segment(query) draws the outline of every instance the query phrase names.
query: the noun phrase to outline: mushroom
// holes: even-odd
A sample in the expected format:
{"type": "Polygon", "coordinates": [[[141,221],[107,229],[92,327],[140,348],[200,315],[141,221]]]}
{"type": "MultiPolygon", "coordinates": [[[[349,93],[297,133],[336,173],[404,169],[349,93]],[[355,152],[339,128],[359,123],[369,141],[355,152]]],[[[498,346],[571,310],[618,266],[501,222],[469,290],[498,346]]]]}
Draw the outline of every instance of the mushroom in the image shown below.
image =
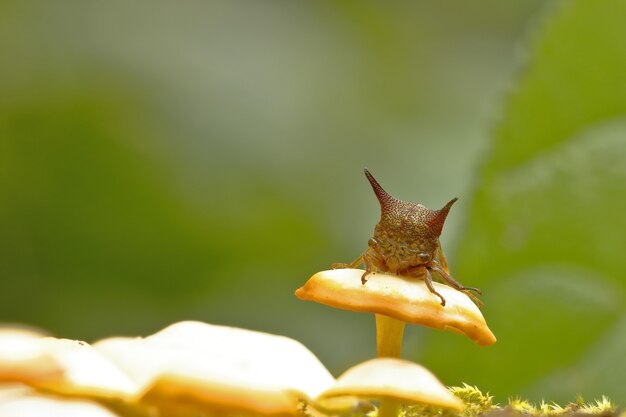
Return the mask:
{"type": "Polygon", "coordinates": [[[122,415],[145,416],[158,414],[163,416],[232,415],[292,416],[301,414],[301,401],[322,409],[339,410],[356,398],[381,400],[379,416],[391,416],[400,403],[422,403],[459,410],[460,404],[427,370],[411,362],[394,359],[376,359],[361,364],[347,371],[337,382],[313,354],[298,342],[290,338],[241,329],[195,322],[179,322],[147,338],[115,337],[102,340],[92,346],[84,342],[46,337],[40,334],[14,329],[0,330],[0,391],[0,417],[9,417],[39,413],[50,415],[92,415],[96,417],[113,417],[116,410],[122,415]]]}
{"type": "Polygon", "coordinates": [[[331,374],[308,349],[298,342],[290,338],[236,328],[188,321],[174,324],[151,336],[144,338],[131,338],[117,337],[102,340],[93,344],[95,348],[114,361],[132,377],[142,388],[136,400],[162,408],[169,408],[183,404],[191,411],[223,415],[239,413],[272,416],[289,416],[298,414],[301,401],[310,401],[336,381],[331,374]]]}
{"type": "MultiPolygon", "coordinates": [[[[362,284],[361,279],[364,271],[356,269],[339,269],[318,272],[296,291],[296,296],[303,300],[313,301],[333,307],[355,311],[375,313],[377,338],[377,357],[400,358],[405,323],[412,323],[463,334],[480,345],[489,345],[495,343],[496,338],[488,327],[479,309],[467,295],[448,286],[438,283],[432,283],[437,292],[446,298],[447,302],[444,307],[423,281],[379,272],[373,273],[366,286],[362,284]]],[[[394,415],[398,405],[392,400],[383,400],[381,404],[380,415],[394,415]]]]}
{"type": "Polygon", "coordinates": [[[13,382],[31,382],[54,378],[62,373],[62,368],[47,350],[43,340],[44,335],[36,331],[20,327],[4,327],[0,329],[0,382],[6,383],[13,382]]]}
{"type": "Polygon", "coordinates": [[[353,397],[379,400],[381,405],[377,416],[382,417],[396,415],[388,412],[396,409],[392,407],[384,407],[383,404],[420,404],[460,411],[464,410],[464,403],[456,397],[427,369],[410,361],[392,358],[377,358],[359,364],[349,369],[338,378],[336,384],[321,394],[316,401],[316,405],[322,409],[331,410],[342,405],[342,399],[346,397],[353,397]]]}
{"type": "MultiPolygon", "coordinates": [[[[127,411],[140,412],[139,408],[131,403],[138,390],[137,384],[111,361],[85,342],[44,336],[44,334],[20,328],[7,327],[0,330],[0,381],[5,389],[8,383],[18,383],[25,384],[37,390],[58,395],[75,397],[79,396],[94,399],[111,407],[127,411]]],[[[27,404],[47,404],[51,401],[28,400],[27,404]]]]}
{"type": "Polygon", "coordinates": [[[270,416],[298,416],[302,401],[310,402],[336,381],[331,374],[305,346],[290,338],[241,329],[195,322],[180,322],[146,338],[117,337],[101,340],[92,346],[82,341],[54,338],[18,329],[3,329],[0,335],[0,403],[10,403],[6,416],[15,416],[15,410],[47,410],[67,410],[69,416],[74,409],[99,410],[97,403],[74,404],[60,397],[92,399],[125,415],[152,415],[157,408],[160,415],[182,416],[246,414],[270,416]],[[17,390],[8,390],[9,384],[22,383],[17,390]],[[27,393],[14,394],[26,388],[27,393]]]}
{"type": "Polygon", "coordinates": [[[0,417],[46,416],[47,417],[119,417],[118,415],[104,406],[85,399],[56,397],[51,395],[45,394],[23,387],[0,387],[0,417]]]}
{"type": "Polygon", "coordinates": [[[465,335],[480,345],[489,345],[495,343],[495,337],[488,327],[477,305],[483,305],[476,295],[481,291],[472,287],[466,287],[451,277],[438,239],[450,208],[457,199],[453,199],[440,210],[429,210],[425,206],[396,199],[385,191],[366,168],[365,173],[380,204],[381,217],[367,248],[360,257],[350,264],[333,264],[333,270],[318,272],[295,292],[300,299],[315,301],[329,306],[356,311],[376,313],[377,356],[399,358],[401,354],[403,333],[406,322],[457,332],[465,335]],[[432,281],[432,273],[438,273],[451,287],[432,281]],[[366,270],[353,269],[363,263],[366,270]]]}
{"type": "Polygon", "coordinates": [[[378,356],[399,357],[404,323],[413,323],[441,330],[448,330],[462,334],[480,345],[492,345],[496,340],[479,309],[467,295],[443,284],[433,282],[435,289],[447,299],[446,307],[441,305],[438,298],[427,287],[425,281],[378,272],[374,273],[365,286],[361,282],[361,276],[364,271],[357,269],[337,269],[319,272],[314,275],[295,293],[298,298],[316,302],[333,307],[360,312],[376,313],[377,331],[377,346],[378,356]]]}
{"type": "Polygon", "coordinates": [[[422,205],[399,200],[387,193],[369,171],[365,168],[365,174],[380,204],[381,217],[364,253],[351,264],[333,264],[333,270],[316,273],[303,287],[296,290],[296,296],[331,306],[350,310],[376,313],[377,335],[377,353],[379,357],[399,357],[405,322],[420,324],[439,329],[447,329],[464,334],[481,345],[488,345],[496,342],[476,304],[482,304],[473,293],[481,294],[478,289],[464,286],[449,275],[447,264],[439,243],[439,237],[449,210],[456,199],[452,200],[440,210],[431,210],[422,205]],[[432,281],[431,271],[439,274],[452,288],[432,281]],[[366,266],[364,270],[353,269],[362,263],[366,266]],[[334,268],[348,268],[339,270],[334,268]]]}
{"type": "Polygon", "coordinates": [[[52,379],[32,382],[30,385],[36,388],[45,390],[60,394],[77,395],[102,399],[117,399],[128,400],[135,395],[138,389],[137,385],[124,371],[120,369],[108,358],[86,342],[75,340],[46,337],[41,340],[47,351],[55,360],[63,370],[63,374],[56,378],[52,379]]]}

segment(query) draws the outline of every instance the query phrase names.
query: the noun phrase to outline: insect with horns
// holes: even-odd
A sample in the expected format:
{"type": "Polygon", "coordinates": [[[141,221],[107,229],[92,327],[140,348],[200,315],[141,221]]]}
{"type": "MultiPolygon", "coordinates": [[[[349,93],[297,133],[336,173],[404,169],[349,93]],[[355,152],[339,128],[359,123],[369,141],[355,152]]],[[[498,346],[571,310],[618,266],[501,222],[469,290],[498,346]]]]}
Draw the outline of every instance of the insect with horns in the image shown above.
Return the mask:
{"type": "Polygon", "coordinates": [[[361,264],[366,267],[361,279],[364,286],[370,274],[375,271],[388,272],[403,276],[421,278],[432,293],[440,298],[442,307],[447,303],[444,297],[435,290],[432,281],[432,273],[436,273],[449,285],[467,295],[481,308],[482,302],[475,296],[482,294],[478,288],[464,286],[451,276],[439,240],[445,220],[452,205],[456,202],[457,198],[452,199],[440,210],[431,210],[422,205],[398,200],[387,193],[369,171],[365,168],[365,174],[371,185],[381,206],[381,218],[375,228],[373,237],[369,239],[367,249],[352,264],[334,263],[331,268],[355,268],[361,264]]]}

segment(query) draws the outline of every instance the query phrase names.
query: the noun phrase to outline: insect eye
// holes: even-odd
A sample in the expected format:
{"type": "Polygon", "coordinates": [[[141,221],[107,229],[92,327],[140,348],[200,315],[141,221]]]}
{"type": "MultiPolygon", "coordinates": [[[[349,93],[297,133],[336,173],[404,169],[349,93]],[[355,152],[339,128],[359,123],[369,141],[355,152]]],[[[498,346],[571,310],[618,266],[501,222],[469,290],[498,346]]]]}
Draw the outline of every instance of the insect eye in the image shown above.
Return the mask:
{"type": "Polygon", "coordinates": [[[430,261],[431,259],[431,254],[426,252],[420,252],[418,255],[419,260],[425,263],[430,261]]]}

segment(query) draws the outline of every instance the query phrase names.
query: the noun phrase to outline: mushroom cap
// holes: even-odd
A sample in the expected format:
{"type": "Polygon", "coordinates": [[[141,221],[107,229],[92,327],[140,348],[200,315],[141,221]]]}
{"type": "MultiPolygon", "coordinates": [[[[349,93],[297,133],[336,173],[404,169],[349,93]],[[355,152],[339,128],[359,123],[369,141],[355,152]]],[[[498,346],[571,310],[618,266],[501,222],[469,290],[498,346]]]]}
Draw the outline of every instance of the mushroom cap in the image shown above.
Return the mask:
{"type": "Polygon", "coordinates": [[[24,387],[0,387],[0,417],[46,416],[47,417],[119,417],[118,415],[102,405],[84,399],[56,397],[40,393],[24,387]]]}
{"type": "Polygon", "coordinates": [[[34,387],[61,394],[77,395],[107,399],[117,399],[130,400],[137,394],[138,388],[137,384],[111,360],[86,342],[75,340],[46,337],[41,340],[47,351],[55,360],[63,370],[63,374],[56,378],[42,381],[35,381],[30,384],[34,387]]]}
{"type": "Polygon", "coordinates": [[[198,410],[224,414],[228,411],[266,415],[294,415],[298,413],[299,400],[311,400],[336,381],[315,356],[299,342],[286,337],[236,328],[212,325],[198,322],[179,322],[147,338],[113,338],[102,340],[94,344],[95,348],[114,361],[132,377],[143,388],[140,401],[165,408],[174,403],[183,403],[198,410]]]}
{"type": "Polygon", "coordinates": [[[456,397],[427,369],[410,361],[393,358],[377,358],[359,364],[351,368],[339,377],[335,385],[324,392],[318,397],[318,401],[326,408],[332,408],[333,399],[347,396],[352,397],[361,397],[377,399],[392,399],[407,403],[417,403],[461,411],[464,407],[464,403],[456,397]]]}
{"type": "Polygon", "coordinates": [[[23,383],[58,394],[78,395],[102,398],[113,398],[126,399],[137,393],[137,385],[122,371],[108,359],[88,344],[81,341],[46,337],[39,333],[19,328],[2,328],[0,332],[0,382],[12,382],[23,383]]]}
{"type": "MultiPolygon", "coordinates": [[[[290,338],[236,328],[211,325],[198,322],[180,322],[146,338],[115,337],[99,341],[92,346],[82,341],[45,337],[41,334],[14,328],[0,329],[0,404],[12,400],[7,416],[19,415],[12,410],[62,410],[80,410],[84,406],[43,396],[21,384],[34,395],[15,395],[15,391],[6,391],[9,383],[23,383],[36,389],[65,396],[92,398],[125,412],[141,413],[153,406],[181,416],[193,416],[206,413],[220,415],[239,413],[274,416],[290,416],[299,414],[301,400],[310,401],[336,381],[315,356],[300,343],[290,338]]],[[[86,410],[92,406],[87,401],[86,410]]]]}
{"type": "Polygon", "coordinates": [[[63,372],[60,365],[47,350],[43,341],[43,334],[35,331],[16,327],[2,327],[0,330],[0,382],[28,382],[54,378],[63,372]]]}
{"type": "Polygon", "coordinates": [[[366,284],[361,284],[361,277],[364,271],[359,269],[337,269],[319,272],[310,278],[295,294],[301,299],[313,301],[333,307],[355,311],[383,314],[409,323],[418,324],[442,330],[448,330],[465,335],[479,345],[490,345],[496,342],[496,338],[487,325],[482,313],[467,295],[448,286],[435,282],[433,284],[435,288],[446,300],[446,305],[442,306],[438,297],[431,293],[422,279],[409,278],[377,272],[371,274],[366,284]]]}

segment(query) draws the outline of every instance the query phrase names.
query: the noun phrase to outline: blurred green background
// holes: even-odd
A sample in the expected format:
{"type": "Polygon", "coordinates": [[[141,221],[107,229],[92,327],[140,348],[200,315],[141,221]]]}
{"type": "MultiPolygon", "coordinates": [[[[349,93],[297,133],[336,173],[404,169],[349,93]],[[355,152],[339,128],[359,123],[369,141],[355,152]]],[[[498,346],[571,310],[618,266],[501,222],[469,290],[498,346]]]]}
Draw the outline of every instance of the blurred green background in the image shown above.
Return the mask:
{"type": "Polygon", "coordinates": [[[117,334],[148,334],[180,319],[194,319],[289,335],[307,344],[335,374],[375,354],[373,317],[298,301],[292,292],[315,272],[355,258],[364,248],[379,215],[379,207],[361,171],[366,165],[392,195],[437,209],[452,197],[460,197],[449,217],[441,240],[456,278],[484,290],[485,316],[499,340],[493,347],[478,347],[458,335],[410,326],[405,335],[405,355],[431,368],[447,384],[473,383],[502,401],[513,394],[562,401],[606,393],[623,402],[626,397],[626,219],[626,33],[624,1],[452,1],[187,2],[0,1],[0,321],[37,325],[59,336],[89,340],[117,334]]]}

